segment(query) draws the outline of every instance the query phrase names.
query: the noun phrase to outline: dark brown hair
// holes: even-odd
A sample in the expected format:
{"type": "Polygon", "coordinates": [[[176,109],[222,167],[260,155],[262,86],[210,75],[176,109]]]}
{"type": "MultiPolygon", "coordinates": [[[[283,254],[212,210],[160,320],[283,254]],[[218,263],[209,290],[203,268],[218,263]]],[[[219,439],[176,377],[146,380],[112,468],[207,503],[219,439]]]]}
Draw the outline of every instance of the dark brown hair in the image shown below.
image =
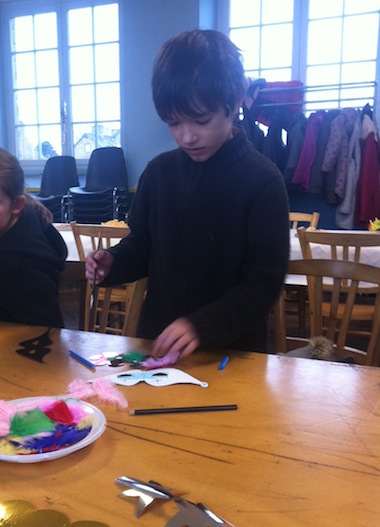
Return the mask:
{"type": "Polygon", "coordinates": [[[24,187],[25,183],[24,173],[20,164],[17,158],[4,149],[0,147],[0,188],[11,200],[14,205],[23,194],[26,199],[26,205],[32,206],[35,208],[46,223],[52,223],[53,217],[49,210],[38,201],[31,196],[25,193],[24,187]]]}
{"type": "Polygon", "coordinates": [[[166,121],[178,115],[184,115],[194,118],[199,117],[206,112],[213,112],[223,109],[229,112],[241,102],[245,94],[246,82],[240,51],[225,34],[214,30],[193,30],[181,34],[165,43],[160,50],[156,58],[153,70],[152,83],[153,100],[157,111],[162,120],[166,121]]]}

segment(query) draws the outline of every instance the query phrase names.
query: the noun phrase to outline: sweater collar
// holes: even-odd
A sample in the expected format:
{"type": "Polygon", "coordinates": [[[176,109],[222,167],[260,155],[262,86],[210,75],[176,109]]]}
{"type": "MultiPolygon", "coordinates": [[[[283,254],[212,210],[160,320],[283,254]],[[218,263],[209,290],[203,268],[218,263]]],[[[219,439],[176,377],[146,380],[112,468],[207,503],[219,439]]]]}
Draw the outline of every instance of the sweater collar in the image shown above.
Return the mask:
{"type": "Polygon", "coordinates": [[[201,162],[194,162],[189,155],[179,148],[178,150],[180,163],[186,170],[197,171],[201,168],[205,170],[225,168],[238,162],[246,153],[250,146],[245,132],[241,127],[237,126],[233,128],[233,138],[223,144],[219,150],[211,157],[207,161],[201,162]]]}

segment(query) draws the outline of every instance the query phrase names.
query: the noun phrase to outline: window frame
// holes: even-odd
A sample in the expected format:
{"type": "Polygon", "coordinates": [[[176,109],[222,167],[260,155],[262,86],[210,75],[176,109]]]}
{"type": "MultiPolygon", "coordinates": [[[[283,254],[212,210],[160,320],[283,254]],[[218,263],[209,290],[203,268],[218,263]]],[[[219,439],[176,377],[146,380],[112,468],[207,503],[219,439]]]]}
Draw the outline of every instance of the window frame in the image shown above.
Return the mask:
{"type": "MultiPolygon", "coordinates": [[[[122,79],[123,41],[123,34],[120,29],[121,25],[122,7],[120,0],[50,0],[15,0],[0,5],[1,21],[1,45],[3,50],[2,57],[4,75],[5,83],[2,98],[4,105],[4,115],[0,116],[7,125],[3,135],[8,150],[14,152],[17,156],[17,148],[15,110],[13,97],[14,91],[13,87],[12,56],[10,33],[10,20],[17,17],[41,14],[46,12],[53,11],[57,12],[58,65],[60,76],[59,83],[60,97],[61,101],[70,101],[69,62],[69,49],[67,29],[67,14],[69,10],[74,9],[99,6],[118,3],[119,15],[119,75],[120,97],[120,134],[122,143],[122,90],[123,84],[122,79]]],[[[22,165],[26,174],[41,173],[47,159],[30,160],[24,159],[22,165]]],[[[72,126],[69,110],[66,117],[67,129],[65,140],[66,148],[62,151],[63,155],[74,155],[74,147],[70,130],[72,126]]],[[[77,159],[78,168],[87,166],[88,159],[77,159]]]]}
{"type": "MultiPolygon", "coordinates": [[[[309,0],[294,0],[293,38],[293,47],[291,71],[291,80],[298,80],[303,82],[307,88],[307,65],[307,59],[308,27],[309,17],[309,0]]],[[[379,26],[375,78],[368,81],[374,84],[374,103],[373,105],[376,121],[380,123],[380,92],[379,88],[380,80],[380,28],[379,26]]],[[[218,4],[217,23],[218,29],[228,34],[230,33],[229,16],[229,8],[230,0],[219,0],[218,4]]],[[[366,102],[363,101],[363,107],[366,102]]],[[[341,98],[342,102],[345,99],[341,98]]]]}

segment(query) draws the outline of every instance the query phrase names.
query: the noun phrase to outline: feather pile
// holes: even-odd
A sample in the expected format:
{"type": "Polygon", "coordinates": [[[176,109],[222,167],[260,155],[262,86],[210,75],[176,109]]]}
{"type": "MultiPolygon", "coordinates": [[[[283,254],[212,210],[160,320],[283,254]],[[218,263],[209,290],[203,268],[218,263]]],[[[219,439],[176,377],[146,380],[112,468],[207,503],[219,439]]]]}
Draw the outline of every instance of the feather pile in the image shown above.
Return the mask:
{"type": "Polygon", "coordinates": [[[24,403],[16,404],[0,401],[0,454],[8,455],[31,454],[37,454],[51,452],[67,447],[80,441],[88,435],[92,428],[93,423],[90,417],[80,405],[70,404],[70,400],[43,398],[39,405],[35,400],[24,403]]]}

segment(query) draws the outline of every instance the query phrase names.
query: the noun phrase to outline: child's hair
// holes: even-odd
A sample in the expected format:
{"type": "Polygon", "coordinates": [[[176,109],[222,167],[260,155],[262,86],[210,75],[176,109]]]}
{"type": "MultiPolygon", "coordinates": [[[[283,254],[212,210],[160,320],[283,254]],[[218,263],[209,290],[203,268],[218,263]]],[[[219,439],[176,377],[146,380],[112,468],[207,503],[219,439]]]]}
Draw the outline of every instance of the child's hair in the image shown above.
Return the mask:
{"type": "Polygon", "coordinates": [[[17,158],[4,149],[0,147],[0,189],[11,199],[12,204],[16,204],[18,199],[24,194],[27,202],[25,203],[35,207],[46,223],[50,223],[52,221],[53,217],[49,210],[45,207],[37,200],[25,193],[24,188],[25,181],[24,177],[24,173],[20,164],[17,158]]]}
{"type": "Polygon", "coordinates": [[[0,147],[0,188],[12,201],[12,203],[16,203],[17,199],[24,194],[24,173],[17,158],[4,149],[0,147]]]}
{"type": "Polygon", "coordinates": [[[228,114],[243,100],[246,88],[246,81],[240,52],[236,45],[223,33],[213,30],[193,30],[181,34],[165,43],[157,55],[153,69],[152,84],[153,99],[157,112],[163,121],[167,121],[176,116],[183,115],[195,118],[199,117],[206,112],[213,112],[224,108],[228,114]]]}

